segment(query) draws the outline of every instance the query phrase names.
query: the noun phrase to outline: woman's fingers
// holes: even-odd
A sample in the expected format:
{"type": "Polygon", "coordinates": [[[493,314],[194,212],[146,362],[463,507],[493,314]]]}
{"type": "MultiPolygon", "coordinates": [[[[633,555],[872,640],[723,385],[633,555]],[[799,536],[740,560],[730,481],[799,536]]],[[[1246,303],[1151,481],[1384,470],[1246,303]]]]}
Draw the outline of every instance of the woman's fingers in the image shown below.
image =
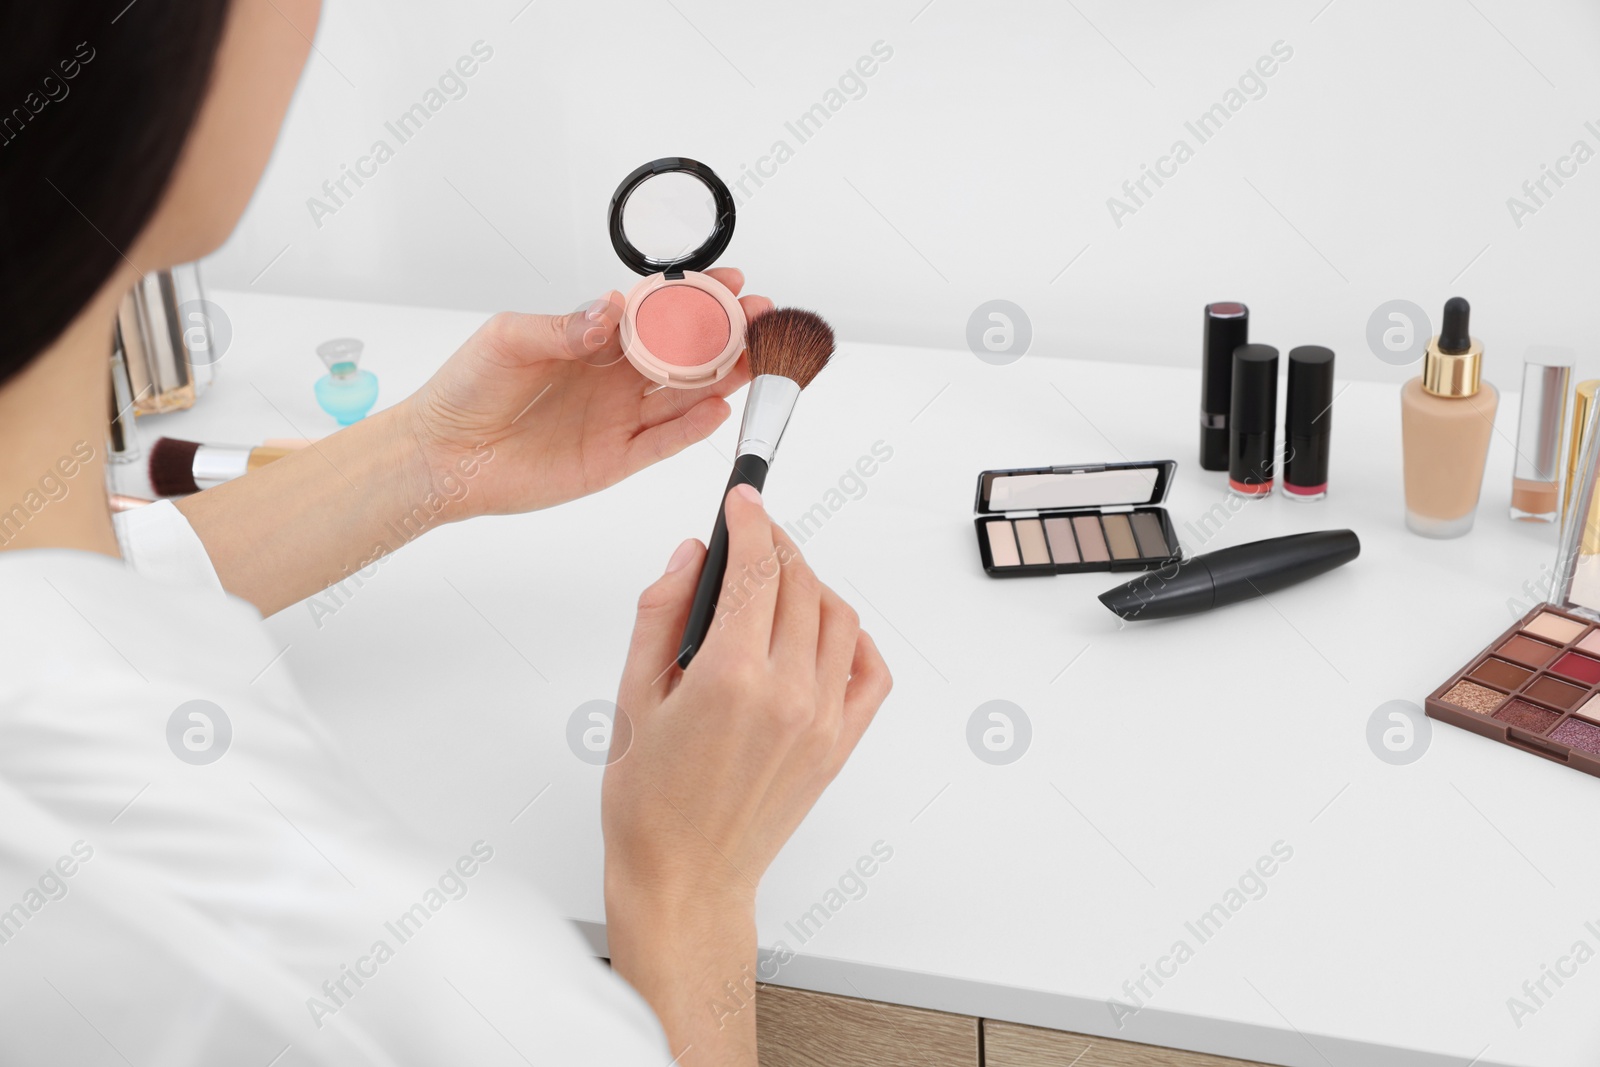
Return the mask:
{"type": "Polygon", "coordinates": [[[767,662],[780,575],[770,523],[758,492],[746,484],[731,489],[725,498],[724,513],[728,531],[728,557],[726,571],[719,592],[716,614],[699,659],[710,658],[718,666],[741,662],[767,662]]]}
{"type": "Polygon", "coordinates": [[[742,289],[745,279],[742,270],[734,267],[715,267],[707,269],[704,273],[715,279],[737,296],[742,289]]]}
{"type": "Polygon", "coordinates": [[[818,689],[821,699],[836,707],[842,707],[850,680],[860,632],[859,615],[832,588],[823,585],[820,598],[820,623],[815,662],[818,689]]]}
{"type": "Polygon", "coordinates": [[[726,420],[731,411],[727,401],[712,395],[686,409],[683,414],[640,431],[627,443],[624,459],[624,477],[678,453],[688,446],[704,440],[726,420]]]}
{"type": "Polygon", "coordinates": [[[743,361],[734,366],[726,378],[714,384],[694,389],[680,389],[649,386],[652,391],[643,397],[640,407],[639,422],[642,430],[679,418],[707,399],[726,397],[749,382],[749,373],[743,361]]]}
{"type": "Polygon", "coordinates": [[[640,596],[635,626],[619,690],[619,707],[635,718],[653,709],[670,691],[677,654],[705,554],[704,546],[697,540],[691,539],[681,543],[669,560],[665,573],[640,596]]]}
{"type": "Polygon", "coordinates": [[[750,295],[739,298],[739,302],[744,311],[747,323],[772,310],[774,306],[772,299],[759,295],[750,295]]]}
{"type": "Polygon", "coordinates": [[[781,571],[778,586],[769,654],[784,677],[802,682],[810,681],[816,672],[823,587],[795,544],[780,527],[772,523],[771,531],[777,565],[781,571]]]}
{"type": "Polygon", "coordinates": [[[874,718],[893,686],[892,676],[873,639],[864,629],[858,634],[843,704],[840,730],[831,760],[830,774],[835,773],[845,762],[874,718]]]}

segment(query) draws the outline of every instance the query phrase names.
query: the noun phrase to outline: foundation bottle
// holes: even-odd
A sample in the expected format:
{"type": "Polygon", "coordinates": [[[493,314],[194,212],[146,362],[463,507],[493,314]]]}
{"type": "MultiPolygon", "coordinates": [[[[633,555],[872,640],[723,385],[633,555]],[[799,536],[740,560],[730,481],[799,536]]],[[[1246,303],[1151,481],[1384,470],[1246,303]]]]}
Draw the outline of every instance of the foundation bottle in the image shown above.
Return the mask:
{"type": "Polygon", "coordinates": [[[1498,400],[1496,388],[1481,380],[1482,344],[1469,334],[1470,305],[1464,298],[1455,297],[1446,302],[1441,333],[1432,339],[1425,354],[1422,375],[1404,384],[1401,399],[1406,522],[1412,532],[1432,538],[1454,538],[1468,533],[1474,522],[1498,400]]]}
{"type": "Polygon", "coordinates": [[[188,409],[211,383],[218,356],[198,269],[193,263],[144,275],[122,299],[117,319],[121,348],[133,397],[132,413],[139,416],[188,409]]]}

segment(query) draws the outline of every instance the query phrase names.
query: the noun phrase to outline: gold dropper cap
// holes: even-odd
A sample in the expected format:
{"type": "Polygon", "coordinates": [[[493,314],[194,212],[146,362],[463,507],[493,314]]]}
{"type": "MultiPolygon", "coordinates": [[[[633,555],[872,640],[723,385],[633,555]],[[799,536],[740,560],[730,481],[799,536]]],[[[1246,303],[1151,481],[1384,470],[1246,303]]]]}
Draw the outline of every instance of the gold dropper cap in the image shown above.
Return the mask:
{"type": "Polygon", "coordinates": [[[1422,386],[1425,392],[1437,396],[1449,398],[1463,398],[1475,395],[1480,390],[1483,349],[1480,339],[1471,338],[1469,346],[1465,351],[1457,353],[1444,352],[1439,346],[1439,336],[1434,336],[1427,347],[1422,374],[1422,386]]]}

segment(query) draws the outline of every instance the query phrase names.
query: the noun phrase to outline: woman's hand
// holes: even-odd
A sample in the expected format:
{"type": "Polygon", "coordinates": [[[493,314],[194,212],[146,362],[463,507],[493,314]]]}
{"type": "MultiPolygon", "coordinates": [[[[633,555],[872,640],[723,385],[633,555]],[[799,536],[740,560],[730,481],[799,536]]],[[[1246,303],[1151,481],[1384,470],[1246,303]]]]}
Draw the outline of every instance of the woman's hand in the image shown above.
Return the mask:
{"type": "MultiPolygon", "coordinates": [[[[614,291],[580,311],[563,316],[502,313],[488,320],[404,406],[428,484],[440,484],[470,463],[475,474],[448,519],[540,509],[598,491],[706,437],[726,419],[731,409],[723,398],[750,379],[743,360],[720,382],[695,390],[659,389],[637,372],[621,353],[619,333],[623,297],[614,291]],[[483,462],[485,446],[493,450],[491,462],[483,462]]],[[[730,267],[706,271],[737,295],[743,284],[743,273],[730,267]]],[[[748,319],[772,309],[770,299],[748,295],[740,300],[748,319]]]]}
{"type": "Polygon", "coordinates": [[[728,1002],[724,982],[752,991],[755,961],[754,898],[762,874],[848,757],[891,689],[889,670],[852,609],[818,580],[782,529],[769,520],[754,489],[741,485],[726,498],[730,551],[725,591],[711,633],[686,672],[674,664],[705,552],[697,540],[680,545],[663,577],[644,592],[620,690],[611,764],[603,782],[607,924],[613,966],[652,1004],[667,1031],[672,1051],[689,1064],[755,1064],[754,1010],[719,1013],[716,1004],[728,1002]]]}
{"type": "MultiPolygon", "coordinates": [[[[585,310],[566,316],[498,314],[468,340],[417,393],[250,475],[186,498],[178,504],[204,544],[224,588],[270,615],[369,566],[428,528],[478,514],[516,512],[548,507],[603,488],[705,437],[729,415],[725,396],[749,380],[743,360],[723,381],[699,390],[646,391],[651,384],[624,359],[618,338],[622,298],[613,292],[585,310]]],[[[749,319],[771,310],[771,300],[749,295],[740,301],[749,319]]],[[[708,271],[737,294],[744,279],[734,268],[708,271]]]]}

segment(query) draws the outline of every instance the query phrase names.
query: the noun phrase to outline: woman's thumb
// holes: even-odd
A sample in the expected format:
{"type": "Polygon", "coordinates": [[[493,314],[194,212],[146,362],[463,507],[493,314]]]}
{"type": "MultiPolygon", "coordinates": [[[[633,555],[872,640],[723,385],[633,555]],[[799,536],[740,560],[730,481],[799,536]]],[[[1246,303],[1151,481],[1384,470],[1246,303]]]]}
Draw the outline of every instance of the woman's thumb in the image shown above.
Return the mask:
{"type": "Polygon", "coordinates": [[[485,337],[515,363],[529,364],[550,360],[579,360],[598,366],[609,365],[622,358],[619,331],[623,308],[621,295],[613,291],[569,314],[556,316],[505,312],[495,316],[485,327],[485,337]]]}
{"type": "Polygon", "coordinates": [[[553,357],[576,359],[595,366],[609,366],[622,358],[619,330],[624,308],[620,292],[612,291],[573,313],[552,320],[552,342],[557,351],[552,353],[553,357]]]}

